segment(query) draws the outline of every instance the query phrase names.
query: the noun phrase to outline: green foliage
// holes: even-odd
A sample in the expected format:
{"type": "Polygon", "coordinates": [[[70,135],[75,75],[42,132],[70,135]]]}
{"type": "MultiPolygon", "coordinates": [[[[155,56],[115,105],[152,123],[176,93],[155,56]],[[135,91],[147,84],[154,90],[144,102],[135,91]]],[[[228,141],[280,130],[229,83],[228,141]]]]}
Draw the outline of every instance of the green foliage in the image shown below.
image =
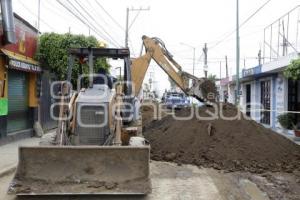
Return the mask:
{"type": "Polygon", "coordinates": [[[293,126],[294,128],[296,122],[295,121],[295,114],[291,113],[285,113],[287,114],[282,114],[277,117],[278,121],[283,128],[288,129],[293,129],[293,126]]]}
{"type": "Polygon", "coordinates": [[[296,59],[298,60],[293,60],[288,66],[285,70],[284,72],[284,76],[287,78],[289,78],[293,80],[300,80],[300,59],[296,59]]]}
{"type": "Polygon", "coordinates": [[[217,78],[216,75],[210,74],[209,74],[207,78],[207,79],[213,81],[211,82],[215,82],[217,78]]]}
{"type": "MultiPolygon", "coordinates": [[[[45,33],[40,36],[39,40],[38,51],[36,55],[37,58],[43,67],[50,69],[51,72],[54,72],[59,80],[65,80],[66,78],[68,63],[68,51],[70,48],[89,47],[100,47],[98,42],[96,38],[92,36],[87,37],[83,35],[73,35],[68,33],[66,34],[49,33],[45,33]]],[[[71,82],[76,88],[77,79],[80,74],[88,74],[88,68],[87,64],[82,64],[82,72],[81,72],[79,63],[75,61],[72,73],[72,78],[71,82]]],[[[105,58],[100,58],[94,61],[94,71],[97,72],[100,68],[104,68],[108,72],[110,67],[105,58]]]]}

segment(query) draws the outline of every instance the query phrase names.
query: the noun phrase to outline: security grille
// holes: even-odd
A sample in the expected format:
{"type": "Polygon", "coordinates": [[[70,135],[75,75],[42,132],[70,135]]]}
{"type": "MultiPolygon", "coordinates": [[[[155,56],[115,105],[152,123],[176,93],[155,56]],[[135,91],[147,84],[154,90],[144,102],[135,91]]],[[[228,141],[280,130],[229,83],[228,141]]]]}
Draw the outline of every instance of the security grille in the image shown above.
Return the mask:
{"type": "Polygon", "coordinates": [[[264,109],[261,113],[261,123],[270,125],[270,113],[271,103],[271,99],[270,94],[271,96],[270,87],[270,81],[262,81],[261,84],[261,104],[262,104],[264,109]]]}
{"type": "Polygon", "coordinates": [[[108,106],[107,104],[95,105],[90,105],[82,103],[79,103],[78,108],[77,119],[77,123],[76,134],[78,134],[79,138],[79,144],[82,145],[103,145],[109,133],[108,118],[108,112],[107,110],[108,106]]]}

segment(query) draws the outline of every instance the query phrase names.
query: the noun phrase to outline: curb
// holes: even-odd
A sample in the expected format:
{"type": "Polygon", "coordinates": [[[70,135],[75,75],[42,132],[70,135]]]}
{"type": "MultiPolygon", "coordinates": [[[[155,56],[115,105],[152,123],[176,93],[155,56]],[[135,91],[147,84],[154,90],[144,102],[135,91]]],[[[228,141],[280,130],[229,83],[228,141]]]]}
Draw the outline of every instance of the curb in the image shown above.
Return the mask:
{"type": "Polygon", "coordinates": [[[3,170],[0,170],[0,178],[11,174],[16,170],[16,166],[12,166],[14,167],[9,167],[3,170]]]}

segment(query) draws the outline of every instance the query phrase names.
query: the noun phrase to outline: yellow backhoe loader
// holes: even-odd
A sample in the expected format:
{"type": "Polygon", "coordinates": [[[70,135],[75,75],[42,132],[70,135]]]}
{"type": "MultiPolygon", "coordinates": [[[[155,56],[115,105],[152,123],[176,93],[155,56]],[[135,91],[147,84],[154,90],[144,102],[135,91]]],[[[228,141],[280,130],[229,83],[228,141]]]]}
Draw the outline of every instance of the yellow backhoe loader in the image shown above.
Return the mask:
{"type": "Polygon", "coordinates": [[[144,56],[131,60],[129,50],[125,48],[118,49],[106,48],[78,48],[69,50],[69,65],[67,75],[67,81],[61,84],[60,107],[58,126],[55,139],[50,145],[35,147],[19,147],[19,162],[15,176],[9,187],[9,193],[20,195],[62,195],[105,194],[147,194],[151,192],[151,182],[149,176],[150,146],[146,144],[142,135],[141,120],[138,107],[135,103],[151,59],[155,61],[186,94],[194,97],[208,104],[214,101],[216,92],[214,83],[204,78],[198,78],[183,71],[181,67],[172,57],[160,39],[143,36],[143,42],[146,52],[144,56]],[[105,58],[122,59],[124,63],[124,81],[116,82],[114,78],[106,74],[94,74],[93,64],[96,58],[105,58]],[[74,93],[68,83],[71,79],[73,66],[76,59],[89,64],[89,74],[78,81],[78,89],[74,93]]]}

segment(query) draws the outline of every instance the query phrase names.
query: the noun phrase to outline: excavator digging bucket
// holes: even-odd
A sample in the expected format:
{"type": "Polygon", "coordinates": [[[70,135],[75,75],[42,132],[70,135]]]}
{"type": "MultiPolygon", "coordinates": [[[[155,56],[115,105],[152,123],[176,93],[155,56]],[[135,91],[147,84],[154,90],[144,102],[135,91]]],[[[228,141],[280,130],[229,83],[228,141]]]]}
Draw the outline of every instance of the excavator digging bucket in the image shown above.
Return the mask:
{"type": "Polygon", "coordinates": [[[141,147],[125,146],[74,146],[52,147],[19,147],[19,161],[16,173],[14,178],[10,185],[8,192],[9,194],[24,195],[88,195],[99,194],[142,195],[147,194],[151,192],[151,184],[149,176],[149,159],[150,147],[146,146],[141,147]]]}
{"type": "Polygon", "coordinates": [[[217,95],[217,91],[216,86],[214,82],[208,79],[204,78],[201,78],[195,86],[194,93],[195,91],[195,93],[194,97],[201,101],[209,103],[215,103],[216,101],[217,95]]]}

